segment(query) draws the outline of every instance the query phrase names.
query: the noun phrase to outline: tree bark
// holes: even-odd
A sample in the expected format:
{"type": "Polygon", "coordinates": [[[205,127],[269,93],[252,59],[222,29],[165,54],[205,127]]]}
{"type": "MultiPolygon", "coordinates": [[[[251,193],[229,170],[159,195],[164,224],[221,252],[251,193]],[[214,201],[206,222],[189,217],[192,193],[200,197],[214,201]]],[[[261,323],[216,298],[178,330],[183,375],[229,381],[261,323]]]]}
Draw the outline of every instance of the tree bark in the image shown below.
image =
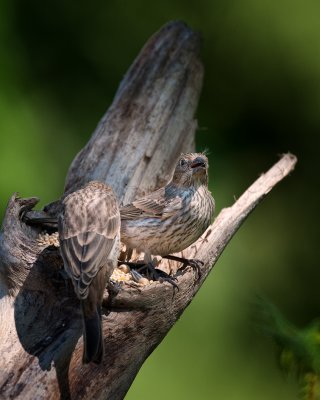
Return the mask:
{"type": "MultiPolygon", "coordinates": [[[[231,207],[223,210],[201,238],[182,253],[184,257],[201,259],[204,263],[199,280],[192,268],[177,272],[178,262],[162,260],[161,267],[175,273],[179,290],[174,289],[169,283],[154,282],[144,287],[132,287],[125,284],[115,297],[105,293],[103,327],[106,352],[102,365],[82,365],[82,329],[79,305],[69,281],[64,277],[62,261],[58,250],[53,247],[41,248],[36,240],[41,228],[26,226],[21,217],[36,205],[37,198],[21,199],[14,194],[9,202],[0,235],[0,398],[33,399],[123,399],[144,361],[165,336],[191,301],[229,241],[248,215],[272,188],[293,170],[297,158],[287,153],[266,173],[259,178],[231,207]]],[[[68,172],[65,188],[67,194],[93,179],[104,181],[113,187],[120,201],[125,203],[166,183],[180,153],[194,151],[194,137],[197,124],[194,118],[202,83],[203,69],[199,57],[199,36],[181,22],[174,22],[166,25],[147,42],[122,81],[111,106],[100,122],[88,143],[75,158],[68,172]]],[[[54,214],[54,205],[46,208],[54,214]]]]}

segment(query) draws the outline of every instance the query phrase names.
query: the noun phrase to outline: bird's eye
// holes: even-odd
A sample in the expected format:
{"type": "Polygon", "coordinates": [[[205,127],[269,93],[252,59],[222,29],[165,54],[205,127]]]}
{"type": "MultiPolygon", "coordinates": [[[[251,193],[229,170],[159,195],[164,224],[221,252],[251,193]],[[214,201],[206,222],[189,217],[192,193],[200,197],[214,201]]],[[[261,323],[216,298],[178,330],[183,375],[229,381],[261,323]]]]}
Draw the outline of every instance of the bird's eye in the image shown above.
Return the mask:
{"type": "Polygon", "coordinates": [[[186,164],[186,160],[185,159],[181,159],[180,162],[180,166],[184,166],[186,164]]]}

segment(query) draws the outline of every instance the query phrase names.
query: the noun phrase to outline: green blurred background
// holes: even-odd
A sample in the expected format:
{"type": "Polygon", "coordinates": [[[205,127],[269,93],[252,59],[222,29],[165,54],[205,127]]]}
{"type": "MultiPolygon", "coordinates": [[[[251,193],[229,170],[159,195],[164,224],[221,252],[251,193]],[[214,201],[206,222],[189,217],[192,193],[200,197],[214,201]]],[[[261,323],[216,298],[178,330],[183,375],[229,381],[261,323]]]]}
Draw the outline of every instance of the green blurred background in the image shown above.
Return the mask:
{"type": "Polygon", "coordinates": [[[285,378],[277,368],[272,344],[257,332],[251,322],[251,305],[256,293],[262,293],[274,301],[291,321],[302,326],[320,314],[318,255],[316,251],[320,235],[317,209],[319,189],[320,69],[320,3],[316,1],[275,0],[263,2],[252,0],[199,0],[195,1],[163,0],[159,3],[142,0],[103,1],[93,0],[89,2],[0,0],[0,212],[2,217],[9,196],[16,190],[26,197],[36,195],[40,197],[42,206],[61,195],[67,170],[74,156],[86,142],[111,101],[121,78],[147,39],[165,23],[173,19],[182,19],[195,29],[201,31],[204,41],[202,55],[206,71],[203,91],[198,111],[199,129],[197,135],[198,149],[208,147],[211,154],[210,184],[216,200],[218,210],[231,204],[251,182],[276,161],[280,153],[290,151],[298,156],[299,162],[295,172],[275,189],[249,218],[230,244],[201,290],[176,325],[145,363],[127,396],[128,400],[149,399],[213,399],[244,400],[298,399],[298,387],[293,379],[285,378]]]}

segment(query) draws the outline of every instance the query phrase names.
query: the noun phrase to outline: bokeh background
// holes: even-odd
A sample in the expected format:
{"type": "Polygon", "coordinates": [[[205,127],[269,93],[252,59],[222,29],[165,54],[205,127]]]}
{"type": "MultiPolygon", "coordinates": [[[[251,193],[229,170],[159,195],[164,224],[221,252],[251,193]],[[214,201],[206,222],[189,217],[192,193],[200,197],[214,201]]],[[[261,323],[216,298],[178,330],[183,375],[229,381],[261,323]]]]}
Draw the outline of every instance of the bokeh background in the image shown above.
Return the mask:
{"type": "Polygon", "coordinates": [[[298,398],[299,389],[294,379],[286,377],[278,370],[272,344],[255,329],[251,319],[252,303],[257,292],[266,295],[298,326],[304,326],[320,313],[318,249],[319,223],[317,206],[319,202],[320,54],[320,3],[316,1],[276,0],[261,2],[254,0],[199,0],[195,1],[167,0],[156,2],[137,0],[76,2],[57,0],[53,2],[13,0],[0,0],[0,204],[1,220],[9,197],[16,190],[23,196],[40,196],[42,206],[62,194],[65,175],[72,159],[86,142],[111,101],[123,75],[149,36],[171,19],[180,19],[202,32],[203,42],[202,56],[206,71],[202,96],[197,115],[199,122],[197,149],[210,148],[210,185],[216,199],[218,210],[231,204],[251,182],[276,161],[280,153],[290,151],[298,156],[299,162],[294,173],[277,187],[249,218],[232,241],[196,297],[176,325],[145,363],[127,396],[128,400],[149,399],[194,399],[261,400],[298,398]]]}

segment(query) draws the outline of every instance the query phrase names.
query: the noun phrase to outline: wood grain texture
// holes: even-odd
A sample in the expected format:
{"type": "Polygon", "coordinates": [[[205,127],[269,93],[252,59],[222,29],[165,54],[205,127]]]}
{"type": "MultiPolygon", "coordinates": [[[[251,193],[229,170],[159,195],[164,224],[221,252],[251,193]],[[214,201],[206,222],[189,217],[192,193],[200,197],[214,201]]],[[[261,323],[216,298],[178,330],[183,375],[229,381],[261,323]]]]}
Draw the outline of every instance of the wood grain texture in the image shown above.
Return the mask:
{"type": "MultiPolygon", "coordinates": [[[[146,358],[161,341],[193,298],[230,239],[248,215],[273,187],[293,170],[297,158],[286,154],[267,173],[263,175],[229,208],[223,210],[201,238],[192,246],[183,252],[183,256],[199,258],[206,263],[201,269],[201,277],[198,281],[193,270],[178,271],[176,276],[180,291],[175,291],[169,283],[155,283],[139,289],[126,286],[115,296],[109,296],[105,290],[103,326],[106,352],[102,365],[82,365],[82,330],[79,305],[70,283],[63,274],[61,256],[53,246],[43,250],[36,243],[38,229],[23,224],[21,216],[36,205],[37,199],[19,199],[15,194],[9,203],[0,234],[0,399],[108,399],[117,400],[123,398],[146,358]]],[[[120,200],[126,203],[138,196],[161,186],[169,178],[179,153],[194,150],[194,136],[196,125],[194,117],[201,88],[203,71],[199,56],[199,37],[181,22],[175,22],[167,25],[149,40],[129,70],[119,88],[113,103],[101,121],[88,143],[72,163],[66,181],[66,192],[71,192],[90,180],[97,179],[112,185],[120,200]]],[[[177,271],[176,261],[162,261],[162,268],[177,271]]]]}
{"type": "Polygon", "coordinates": [[[188,152],[194,150],[194,135],[197,123],[194,117],[202,85],[203,68],[199,58],[199,36],[182,23],[174,22],[167,25],[148,41],[128,71],[120,85],[111,106],[100,122],[88,143],[75,158],[69,170],[65,187],[66,191],[73,191],[89,180],[100,180],[112,186],[120,201],[126,204],[135,198],[166,183],[181,152],[188,152]]]}

